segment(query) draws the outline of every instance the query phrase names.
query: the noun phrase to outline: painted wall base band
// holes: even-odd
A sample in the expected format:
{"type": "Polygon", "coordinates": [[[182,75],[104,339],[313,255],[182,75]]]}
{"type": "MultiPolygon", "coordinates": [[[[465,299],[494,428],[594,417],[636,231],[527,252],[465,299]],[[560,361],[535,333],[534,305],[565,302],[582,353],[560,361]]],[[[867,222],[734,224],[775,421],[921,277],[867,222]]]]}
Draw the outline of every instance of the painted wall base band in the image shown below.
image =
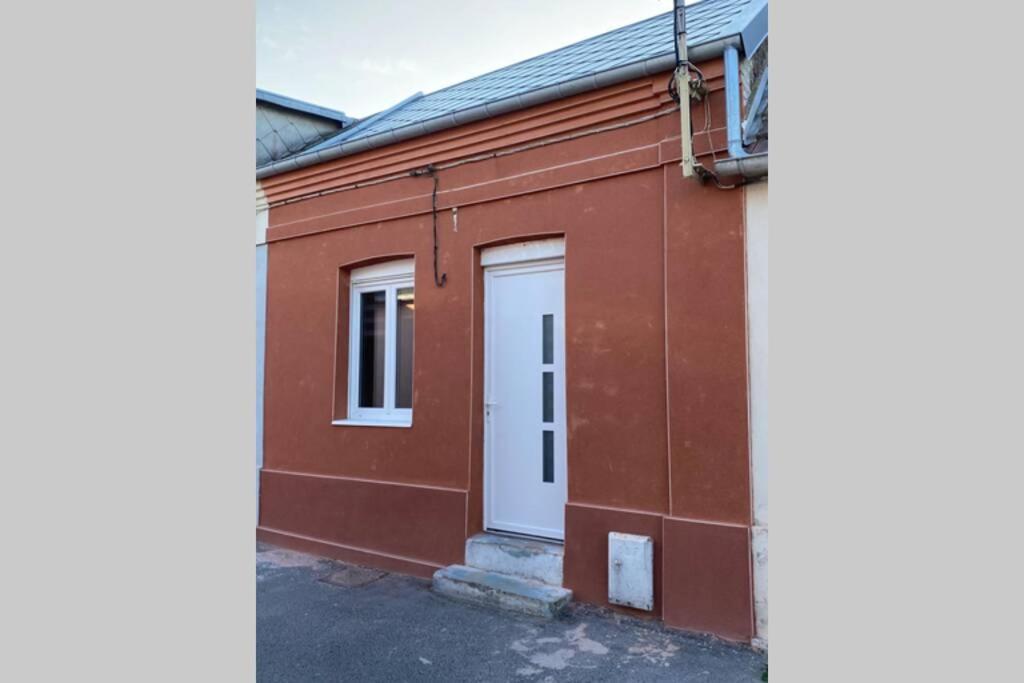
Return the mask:
{"type": "Polygon", "coordinates": [[[424,560],[416,559],[365,548],[360,548],[271,528],[260,526],[257,530],[257,539],[292,549],[316,554],[334,559],[381,568],[391,571],[429,578],[443,565],[424,560]]]}
{"type": "Polygon", "coordinates": [[[264,467],[261,471],[267,474],[309,478],[326,479],[358,483],[375,484],[383,486],[400,487],[421,489],[462,494],[469,493],[466,489],[438,485],[384,480],[377,480],[365,478],[319,473],[290,471],[264,467]]]}
{"type": "Polygon", "coordinates": [[[611,512],[616,513],[644,515],[661,518],[666,520],[735,528],[751,528],[751,525],[747,524],[706,519],[702,519],[674,516],[664,512],[603,505],[594,503],[587,503],[570,501],[565,505],[570,506],[611,512]]]}

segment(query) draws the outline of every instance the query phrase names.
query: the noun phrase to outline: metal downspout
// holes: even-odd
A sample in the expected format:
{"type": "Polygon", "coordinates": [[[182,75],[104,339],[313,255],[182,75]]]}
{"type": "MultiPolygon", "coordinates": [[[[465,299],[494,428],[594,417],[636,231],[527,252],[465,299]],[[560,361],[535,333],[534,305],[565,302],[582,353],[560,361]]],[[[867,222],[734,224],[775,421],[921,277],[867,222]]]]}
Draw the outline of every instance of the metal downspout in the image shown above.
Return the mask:
{"type": "Polygon", "coordinates": [[[724,58],[726,101],[727,139],[729,157],[738,158],[748,155],[742,145],[742,135],[740,121],[740,97],[739,64],[738,50],[731,45],[724,50],[724,58]]]}
{"type": "Polygon", "coordinates": [[[743,147],[740,113],[739,55],[736,46],[727,46],[723,52],[725,75],[727,138],[729,158],[715,163],[715,171],[721,175],[741,175],[747,178],[755,178],[768,175],[768,153],[749,155],[743,147]]]}

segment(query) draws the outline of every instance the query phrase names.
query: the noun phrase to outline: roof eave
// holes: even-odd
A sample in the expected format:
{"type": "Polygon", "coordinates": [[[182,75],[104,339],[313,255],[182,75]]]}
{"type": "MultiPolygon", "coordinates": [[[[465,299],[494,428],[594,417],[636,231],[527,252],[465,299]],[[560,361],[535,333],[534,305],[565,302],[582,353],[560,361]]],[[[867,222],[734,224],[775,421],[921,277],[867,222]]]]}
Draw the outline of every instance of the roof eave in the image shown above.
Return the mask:
{"type": "Polygon", "coordinates": [[[768,34],[768,2],[749,14],[740,17],[737,21],[735,28],[742,37],[742,45],[745,55],[750,56],[758,49],[768,34]]]}
{"type": "MultiPolygon", "coordinates": [[[[335,146],[310,152],[306,152],[256,168],[257,180],[281,174],[427,134],[441,131],[476,121],[542,104],[674,69],[676,65],[674,51],[663,55],[552,85],[458,112],[451,113],[348,142],[342,141],[335,146]]],[[[728,45],[743,49],[746,45],[745,32],[741,32],[688,48],[688,58],[695,63],[720,56],[728,45]]],[[[758,34],[756,30],[751,35],[751,41],[756,40],[758,34]]]]}

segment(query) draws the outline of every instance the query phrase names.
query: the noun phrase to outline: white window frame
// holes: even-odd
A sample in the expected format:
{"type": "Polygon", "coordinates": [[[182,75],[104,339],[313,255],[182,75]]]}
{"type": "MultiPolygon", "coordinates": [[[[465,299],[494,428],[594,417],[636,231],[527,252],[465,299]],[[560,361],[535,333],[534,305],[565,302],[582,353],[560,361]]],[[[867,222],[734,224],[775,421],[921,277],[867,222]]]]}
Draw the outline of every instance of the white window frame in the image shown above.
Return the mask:
{"type": "Polygon", "coordinates": [[[357,424],[395,426],[412,426],[412,408],[395,408],[396,395],[397,289],[414,288],[414,259],[404,259],[369,266],[353,270],[350,275],[349,353],[348,390],[348,419],[334,424],[357,424]],[[385,291],[384,404],[383,408],[367,408],[359,406],[360,354],[362,313],[361,309],[362,293],[385,291]]]}

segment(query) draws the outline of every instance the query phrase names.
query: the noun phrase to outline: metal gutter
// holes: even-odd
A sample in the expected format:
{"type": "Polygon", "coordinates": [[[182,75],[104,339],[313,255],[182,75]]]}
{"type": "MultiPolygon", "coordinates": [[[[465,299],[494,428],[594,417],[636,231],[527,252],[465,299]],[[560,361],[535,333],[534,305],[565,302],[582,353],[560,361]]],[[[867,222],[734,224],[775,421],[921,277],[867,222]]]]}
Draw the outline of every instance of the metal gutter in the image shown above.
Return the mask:
{"type": "MultiPolygon", "coordinates": [[[[599,89],[643,77],[674,70],[676,66],[675,49],[663,55],[545,87],[460,111],[450,113],[351,141],[341,141],[336,145],[306,152],[260,167],[256,172],[256,179],[261,179],[421,136],[599,89]]],[[[742,35],[738,34],[690,48],[687,56],[691,62],[702,61],[719,56],[727,49],[742,45],[742,35]]],[[[404,102],[388,111],[399,108],[404,102]]]]}
{"type": "MultiPolygon", "coordinates": [[[[257,168],[256,173],[257,180],[270,176],[301,168],[333,159],[343,155],[339,151],[343,149],[348,149],[344,140],[357,132],[361,127],[369,124],[399,109],[403,106],[422,97],[422,91],[417,93],[382,111],[358,122],[353,126],[340,132],[332,138],[322,142],[307,150],[296,155],[267,164],[257,168]]],[[[355,150],[344,154],[350,154],[360,150],[355,150]]]]}
{"type": "Polygon", "coordinates": [[[357,134],[364,128],[389,115],[407,105],[424,97],[423,92],[417,92],[392,106],[369,116],[344,129],[333,136],[316,144],[302,153],[311,153],[324,150],[337,145],[357,134]]]}
{"type": "Polygon", "coordinates": [[[768,175],[768,152],[749,154],[739,157],[720,160],[715,163],[715,170],[719,175],[726,176],[739,175],[751,179],[763,177],[768,175]]]}

